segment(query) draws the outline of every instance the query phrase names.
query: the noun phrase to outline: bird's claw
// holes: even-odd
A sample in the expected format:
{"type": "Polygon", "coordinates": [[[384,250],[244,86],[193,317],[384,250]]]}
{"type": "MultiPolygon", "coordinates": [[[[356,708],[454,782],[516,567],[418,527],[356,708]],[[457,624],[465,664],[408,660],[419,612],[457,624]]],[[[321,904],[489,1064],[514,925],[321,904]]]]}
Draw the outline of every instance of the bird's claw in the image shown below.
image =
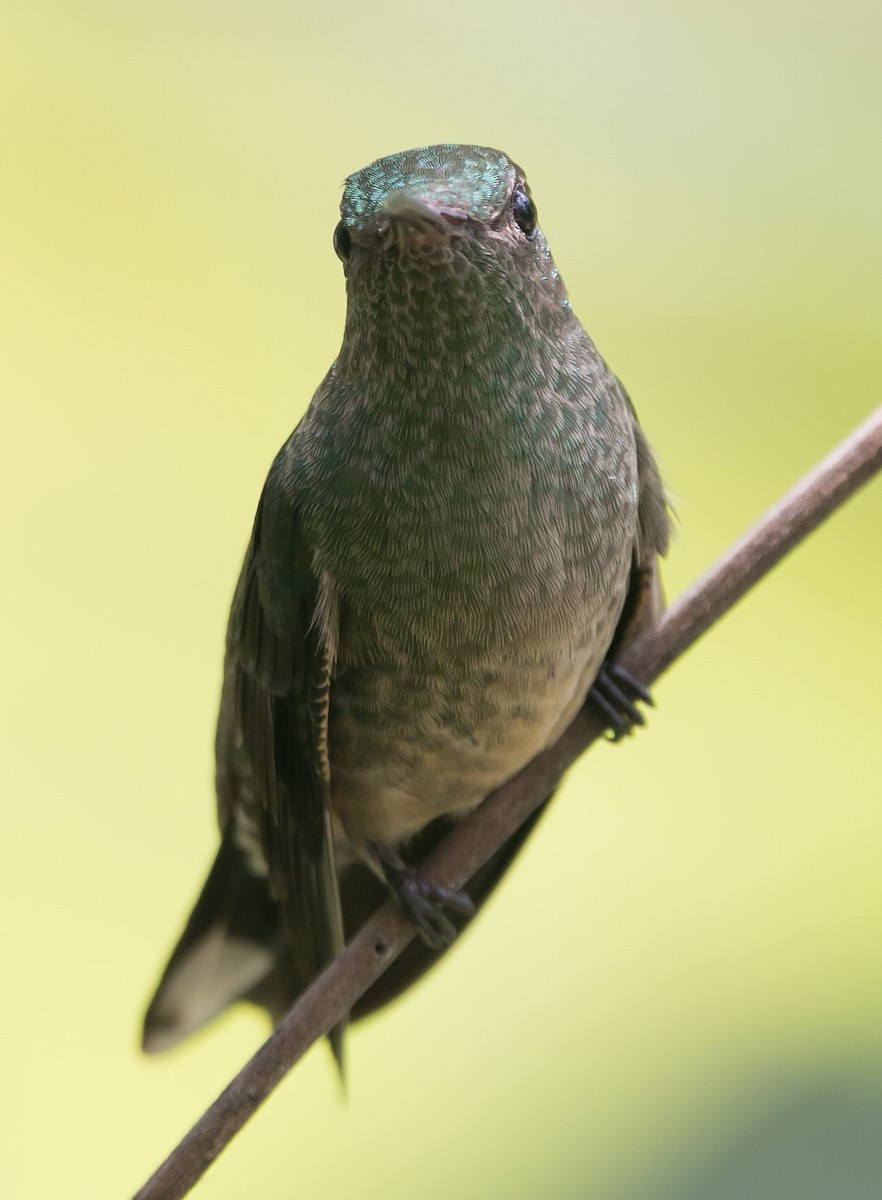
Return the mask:
{"type": "Polygon", "coordinates": [[[648,688],[623,667],[616,664],[604,663],[588,695],[589,700],[605,719],[608,725],[607,739],[615,742],[630,734],[634,728],[645,724],[645,718],[635,702],[640,701],[652,706],[654,702],[648,688]]]}
{"type": "Polygon", "coordinates": [[[453,890],[437,884],[421,875],[415,869],[405,866],[391,866],[385,864],[384,871],[387,881],[404,909],[416,924],[423,942],[432,950],[439,950],[450,944],[456,936],[456,927],[442,909],[446,907],[463,916],[472,916],[475,911],[474,904],[466,892],[453,890]]]}

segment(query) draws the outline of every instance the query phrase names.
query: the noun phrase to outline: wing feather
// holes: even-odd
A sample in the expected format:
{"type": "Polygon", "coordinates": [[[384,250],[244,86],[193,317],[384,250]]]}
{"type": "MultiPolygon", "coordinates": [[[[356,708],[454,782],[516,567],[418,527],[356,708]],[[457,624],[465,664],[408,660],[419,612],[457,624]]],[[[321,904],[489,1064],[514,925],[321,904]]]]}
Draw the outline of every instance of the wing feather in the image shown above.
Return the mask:
{"type": "Polygon", "coordinates": [[[281,460],[277,460],[265,486],[235,597],[228,629],[226,676],[233,684],[225,690],[219,729],[227,732],[218,746],[219,774],[226,781],[221,810],[235,816],[237,808],[244,808],[245,827],[258,827],[271,893],[279,905],[292,947],[295,973],[302,989],[343,947],[343,933],[330,816],[330,774],[327,751],[327,727],[331,681],[330,650],[317,609],[318,585],[299,517],[280,480],[281,460]],[[233,705],[232,719],[223,710],[224,703],[233,705]]]}

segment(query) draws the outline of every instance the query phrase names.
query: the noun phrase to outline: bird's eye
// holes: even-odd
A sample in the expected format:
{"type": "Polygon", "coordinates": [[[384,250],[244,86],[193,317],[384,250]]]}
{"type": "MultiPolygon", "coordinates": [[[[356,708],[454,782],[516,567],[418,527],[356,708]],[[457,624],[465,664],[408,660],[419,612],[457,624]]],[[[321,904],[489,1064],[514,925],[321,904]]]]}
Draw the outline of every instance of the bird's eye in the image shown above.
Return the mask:
{"type": "Polygon", "coordinates": [[[512,195],[511,202],[511,209],[515,222],[527,238],[531,238],[535,236],[537,229],[537,212],[535,204],[526,191],[516,187],[512,195]]]}
{"type": "Polygon", "coordinates": [[[351,235],[345,222],[341,220],[336,227],[333,236],[333,244],[335,252],[342,262],[346,263],[349,258],[351,250],[351,235]]]}

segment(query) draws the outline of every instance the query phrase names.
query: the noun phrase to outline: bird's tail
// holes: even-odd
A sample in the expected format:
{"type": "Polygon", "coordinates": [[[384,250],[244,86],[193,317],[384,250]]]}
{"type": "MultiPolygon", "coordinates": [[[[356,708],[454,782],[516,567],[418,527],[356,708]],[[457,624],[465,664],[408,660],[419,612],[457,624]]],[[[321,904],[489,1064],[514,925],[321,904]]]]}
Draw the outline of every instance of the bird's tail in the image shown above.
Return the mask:
{"type": "Polygon", "coordinates": [[[217,857],[145,1014],[142,1041],[145,1052],[163,1051],[206,1024],[238,999],[251,999],[265,1006],[276,1020],[293,998],[293,981],[278,967],[285,956],[280,913],[269,892],[267,880],[254,874],[228,831],[223,838],[217,857]]]}

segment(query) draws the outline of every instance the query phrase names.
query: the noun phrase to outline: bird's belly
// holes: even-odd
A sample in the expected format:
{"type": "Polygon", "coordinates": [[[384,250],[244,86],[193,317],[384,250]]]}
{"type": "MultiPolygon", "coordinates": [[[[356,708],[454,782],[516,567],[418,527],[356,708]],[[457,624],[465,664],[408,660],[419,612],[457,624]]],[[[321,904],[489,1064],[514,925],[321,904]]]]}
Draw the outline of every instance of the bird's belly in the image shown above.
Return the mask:
{"type": "Polygon", "coordinates": [[[339,854],[345,859],[367,841],[399,845],[439,815],[466,813],[558,737],[576,713],[600,667],[609,638],[595,628],[564,649],[494,669],[481,662],[464,675],[439,666],[437,676],[396,671],[361,671],[335,691],[330,728],[331,802],[339,854]]]}

